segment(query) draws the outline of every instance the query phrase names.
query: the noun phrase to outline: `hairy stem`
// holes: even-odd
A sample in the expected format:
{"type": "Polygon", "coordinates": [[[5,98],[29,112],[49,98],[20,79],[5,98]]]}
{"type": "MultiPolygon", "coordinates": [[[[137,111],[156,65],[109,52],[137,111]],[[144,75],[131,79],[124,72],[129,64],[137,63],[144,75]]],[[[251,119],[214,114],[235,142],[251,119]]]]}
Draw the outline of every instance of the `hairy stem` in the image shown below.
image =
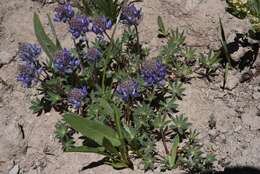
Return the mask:
{"type": "Polygon", "coordinates": [[[134,25],[136,33],[137,45],[137,50],[140,57],[141,59],[142,57],[142,55],[140,45],[140,41],[138,29],[137,25],[134,25]]]}

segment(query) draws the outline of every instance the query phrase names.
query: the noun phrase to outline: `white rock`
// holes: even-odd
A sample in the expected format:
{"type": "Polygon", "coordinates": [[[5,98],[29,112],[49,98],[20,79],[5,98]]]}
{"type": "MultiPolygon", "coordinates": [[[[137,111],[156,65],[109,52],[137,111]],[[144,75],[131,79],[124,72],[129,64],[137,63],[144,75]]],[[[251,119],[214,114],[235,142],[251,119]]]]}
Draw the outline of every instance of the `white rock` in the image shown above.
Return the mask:
{"type": "Polygon", "coordinates": [[[19,174],[20,169],[19,165],[15,165],[9,172],[9,174],[19,174]]]}
{"type": "Polygon", "coordinates": [[[259,103],[256,108],[260,111],[260,103],[259,103]]]}
{"type": "Polygon", "coordinates": [[[0,64],[6,64],[10,62],[12,58],[12,55],[9,53],[5,51],[1,51],[0,54],[0,64]]]}
{"type": "Polygon", "coordinates": [[[253,98],[257,100],[259,100],[260,98],[260,92],[257,91],[253,93],[253,98]]]}
{"type": "Polygon", "coordinates": [[[226,88],[226,89],[231,90],[232,90],[237,87],[238,83],[239,85],[240,78],[239,74],[233,74],[229,73],[227,77],[226,88]]]}

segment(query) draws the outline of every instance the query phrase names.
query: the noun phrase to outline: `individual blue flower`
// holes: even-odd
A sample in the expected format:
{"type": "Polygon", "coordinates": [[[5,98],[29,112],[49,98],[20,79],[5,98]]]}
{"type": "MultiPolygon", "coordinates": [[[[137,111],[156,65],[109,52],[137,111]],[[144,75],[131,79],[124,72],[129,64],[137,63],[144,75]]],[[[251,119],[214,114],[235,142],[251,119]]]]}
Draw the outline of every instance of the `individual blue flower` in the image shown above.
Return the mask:
{"type": "Polygon", "coordinates": [[[76,58],[72,56],[70,52],[65,48],[62,50],[58,51],[54,59],[53,64],[54,68],[58,71],[62,73],[70,74],[74,72],[76,70],[80,63],[79,59],[76,58]]]}
{"type": "Polygon", "coordinates": [[[162,64],[160,60],[156,59],[150,59],[148,60],[147,60],[142,64],[141,75],[143,77],[146,86],[150,86],[158,84],[161,84],[165,78],[167,71],[166,66],[162,64]]]}
{"type": "Polygon", "coordinates": [[[120,17],[120,18],[122,21],[124,23],[130,26],[133,25],[138,25],[142,17],[141,10],[140,8],[139,10],[133,5],[135,4],[131,4],[127,6],[128,7],[123,8],[122,13],[120,17]]]}
{"type": "Polygon", "coordinates": [[[139,84],[135,81],[130,79],[125,81],[124,81],[120,84],[118,86],[116,90],[117,94],[126,102],[128,102],[130,98],[135,98],[140,96],[138,92],[139,88],[139,84]]]}
{"type": "Polygon", "coordinates": [[[30,88],[32,86],[33,82],[37,82],[40,74],[42,72],[42,68],[39,68],[37,69],[34,64],[30,64],[28,63],[20,65],[19,70],[20,70],[18,75],[16,79],[18,79],[16,80],[22,82],[23,86],[26,88],[30,88]]]}
{"type": "Polygon", "coordinates": [[[112,21],[106,17],[104,16],[102,16],[97,18],[93,20],[92,21],[92,30],[95,34],[99,35],[97,34],[103,35],[106,31],[107,30],[111,29],[112,27],[112,21]]]}
{"type": "Polygon", "coordinates": [[[80,108],[82,104],[82,100],[88,95],[88,92],[86,87],[82,87],[84,88],[75,88],[70,91],[68,95],[68,100],[69,106],[70,104],[73,108],[78,109],[80,108]]]}
{"type": "Polygon", "coordinates": [[[88,17],[84,16],[75,16],[77,17],[73,17],[69,22],[69,31],[72,35],[74,39],[76,39],[80,37],[80,36],[85,34],[85,33],[89,31],[89,25],[90,21],[89,21],[88,17]]]}
{"type": "Polygon", "coordinates": [[[64,22],[64,23],[70,20],[74,15],[74,11],[70,3],[66,3],[62,5],[61,4],[57,5],[59,6],[55,8],[54,13],[55,11],[54,17],[54,21],[59,22],[64,22]]]}
{"type": "Polygon", "coordinates": [[[89,48],[87,52],[85,58],[86,56],[86,60],[90,63],[95,63],[99,61],[102,56],[102,54],[99,50],[99,49],[92,47],[94,48],[89,48]]]}
{"type": "Polygon", "coordinates": [[[34,63],[34,64],[36,63],[36,59],[38,58],[41,53],[41,48],[36,45],[37,44],[23,43],[19,43],[18,54],[19,58],[23,61],[29,63],[34,63]]]}

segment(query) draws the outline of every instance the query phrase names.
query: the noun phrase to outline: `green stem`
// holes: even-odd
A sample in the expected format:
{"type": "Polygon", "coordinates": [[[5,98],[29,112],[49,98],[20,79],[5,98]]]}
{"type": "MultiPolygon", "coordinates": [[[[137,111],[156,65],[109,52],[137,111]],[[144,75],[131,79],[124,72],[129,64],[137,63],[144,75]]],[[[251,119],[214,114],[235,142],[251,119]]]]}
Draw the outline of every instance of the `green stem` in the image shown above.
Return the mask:
{"type": "Polygon", "coordinates": [[[160,129],[160,133],[161,135],[164,148],[167,155],[169,154],[169,152],[166,142],[165,133],[164,135],[164,130],[162,129],[160,129]]]}
{"type": "Polygon", "coordinates": [[[107,66],[107,62],[105,59],[105,65],[103,70],[102,79],[102,89],[104,95],[105,92],[105,84],[106,74],[107,66]]]}
{"type": "Polygon", "coordinates": [[[138,29],[137,25],[134,25],[136,33],[137,41],[137,50],[140,57],[141,59],[142,57],[142,55],[140,45],[140,41],[138,29]]]}
{"type": "Polygon", "coordinates": [[[119,137],[120,141],[121,141],[120,152],[122,156],[122,160],[131,168],[133,168],[133,165],[131,161],[128,153],[128,149],[126,144],[125,141],[122,128],[121,123],[119,111],[118,113],[116,110],[114,105],[114,116],[116,127],[119,137]]]}
{"type": "Polygon", "coordinates": [[[76,43],[75,39],[73,39],[73,42],[75,47],[80,60],[80,67],[81,69],[80,74],[83,74],[84,70],[83,60],[81,54],[81,52],[76,43]]]}

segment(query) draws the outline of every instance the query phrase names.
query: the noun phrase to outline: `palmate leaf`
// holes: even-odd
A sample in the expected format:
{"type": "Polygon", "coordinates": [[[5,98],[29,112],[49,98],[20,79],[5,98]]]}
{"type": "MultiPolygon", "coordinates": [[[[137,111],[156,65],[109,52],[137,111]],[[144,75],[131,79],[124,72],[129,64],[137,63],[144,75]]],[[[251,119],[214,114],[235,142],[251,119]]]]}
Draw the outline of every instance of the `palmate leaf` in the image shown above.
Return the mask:
{"type": "Polygon", "coordinates": [[[158,30],[159,32],[158,37],[167,37],[169,33],[167,32],[169,31],[166,31],[163,21],[161,17],[162,16],[158,16],[157,22],[158,24],[159,29],[158,30]]]}
{"type": "Polygon", "coordinates": [[[179,135],[176,135],[173,141],[171,151],[168,158],[168,163],[169,161],[170,168],[174,168],[176,164],[177,150],[178,146],[180,142],[180,140],[179,135]]]}
{"type": "Polygon", "coordinates": [[[105,138],[110,141],[113,146],[120,146],[121,144],[117,133],[111,128],[105,125],[100,122],[92,120],[89,120],[81,117],[76,114],[70,113],[66,113],[64,116],[64,121],[68,124],[73,128],[78,131],[83,135],[94,141],[100,145],[103,145],[104,138],[105,138]]]}
{"type": "Polygon", "coordinates": [[[34,14],[33,18],[34,28],[35,34],[39,43],[46,54],[49,58],[51,61],[53,58],[53,57],[58,49],[59,49],[48,36],[44,30],[44,29],[40,20],[39,16],[35,13],[34,14]]]}

